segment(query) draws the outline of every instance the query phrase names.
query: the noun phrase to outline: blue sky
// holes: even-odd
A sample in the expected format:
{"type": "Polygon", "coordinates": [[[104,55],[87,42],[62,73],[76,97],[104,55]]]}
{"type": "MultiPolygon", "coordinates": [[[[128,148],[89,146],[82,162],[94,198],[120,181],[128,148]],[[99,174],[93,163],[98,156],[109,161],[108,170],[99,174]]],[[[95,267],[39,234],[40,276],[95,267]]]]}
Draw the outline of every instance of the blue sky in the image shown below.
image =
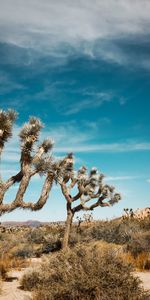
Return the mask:
{"type": "MultiPolygon", "coordinates": [[[[19,143],[17,135],[22,124],[32,115],[40,117],[45,125],[40,139],[50,136],[55,140],[54,155],[63,156],[70,151],[74,152],[76,159],[76,169],[85,164],[90,168],[96,165],[106,176],[106,181],[115,185],[117,190],[122,193],[122,202],[111,208],[98,208],[94,213],[94,218],[104,218],[117,216],[121,214],[124,207],[135,208],[149,206],[150,182],[150,172],[149,168],[150,154],[150,88],[150,1],[111,0],[103,1],[78,0],[74,3],[68,0],[56,1],[0,0],[0,105],[2,109],[14,108],[20,113],[15,126],[13,138],[8,144],[2,157],[1,170],[4,178],[8,178],[18,169],[19,153],[19,143]]],[[[65,203],[58,188],[54,187],[47,204],[40,212],[32,213],[19,210],[2,217],[2,220],[25,220],[29,219],[50,220],[60,220],[65,218],[65,203]]],[[[37,177],[33,181],[26,195],[26,200],[37,200],[43,180],[37,177]]],[[[18,186],[14,186],[6,196],[6,203],[14,197],[18,186]]]]}

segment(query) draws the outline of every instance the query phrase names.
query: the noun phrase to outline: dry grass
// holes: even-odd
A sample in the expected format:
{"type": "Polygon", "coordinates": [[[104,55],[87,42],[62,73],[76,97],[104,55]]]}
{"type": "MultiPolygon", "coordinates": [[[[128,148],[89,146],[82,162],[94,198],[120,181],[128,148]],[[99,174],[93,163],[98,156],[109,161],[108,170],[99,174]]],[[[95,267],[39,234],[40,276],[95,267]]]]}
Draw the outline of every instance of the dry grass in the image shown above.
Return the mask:
{"type": "Polygon", "coordinates": [[[3,255],[0,259],[0,278],[3,280],[5,280],[7,276],[7,274],[10,270],[15,268],[16,269],[20,269],[24,267],[28,266],[29,262],[27,262],[27,260],[12,257],[6,254],[7,255],[3,255]]]}
{"type": "Polygon", "coordinates": [[[142,252],[137,256],[135,258],[129,251],[128,253],[124,253],[122,256],[124,260],[126,260],[134,266],[136,270],[142,271],[146,271],[150,270],[150,253],[142,252]]]}
{"type": "Polygon", "coordinates": [[[5,279],[8,271],[9,269],[9,265],[7,260],[5,261],[6,260],[1,260],[0,258],[0,277],[1,279],[5,279]]]}

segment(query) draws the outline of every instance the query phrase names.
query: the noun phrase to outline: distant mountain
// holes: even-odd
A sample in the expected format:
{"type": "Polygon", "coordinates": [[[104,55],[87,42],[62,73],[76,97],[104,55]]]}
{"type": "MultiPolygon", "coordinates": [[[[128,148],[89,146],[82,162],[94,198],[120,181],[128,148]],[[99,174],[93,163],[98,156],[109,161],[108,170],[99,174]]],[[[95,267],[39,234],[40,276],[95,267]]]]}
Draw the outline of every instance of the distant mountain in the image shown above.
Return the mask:
{"type": "Polygon", "coordinates": [[[24,226],[37,227],[41,225],[42,223],[42,222],[34,220],[30,220],[22,222],[15,221],[11,221],[1,222],[1,225],[8,227],[11,226],[11,227],[16,226],[24,226]]]}
{"type": "Polygon", "coordinates": [[[2,226],[9,227],[25,226],[33,227],[37,227],[41,225],[50,225],[58,223],[60,224],[64,224],[64,222],[63,221],[55,222],[43,222],[36,220],[29,220],[27,221],[22,222],[16,221],[8,221],[2,222],[0,223],[2,226]]]}

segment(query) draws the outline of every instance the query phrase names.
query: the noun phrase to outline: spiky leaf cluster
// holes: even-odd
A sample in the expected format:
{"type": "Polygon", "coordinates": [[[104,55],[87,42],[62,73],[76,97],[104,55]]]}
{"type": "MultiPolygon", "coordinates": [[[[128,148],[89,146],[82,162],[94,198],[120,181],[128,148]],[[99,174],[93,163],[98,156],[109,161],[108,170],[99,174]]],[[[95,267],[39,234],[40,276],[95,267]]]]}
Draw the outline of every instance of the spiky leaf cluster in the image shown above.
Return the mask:
{"type": "Polygon", "coordinates": [[[21,143],[22,154],[21,161],[26,161],[31,162],[31,152],[34,144],[38,139],[40,131],[40,130],[43,126],[41,122],[38,118],[32,117],[29,120],[29,122],[24,124],[23,128],[21,130],[19,135],[21,143]]]}
{"type": "Polygon", "coordinates": [[[35,168],[38,174],[39,172],[41,176],[42,175],[48,173],[52,173],[53,171],[53,160],[52,156],[42,156],[34,165],[35,168]]]}
{"type": "Polygon", "coordinates": [[[17,116],[17,113],[13,110],[10,109],[7,111],[0,110],[0,147],[3,147],[5,142],[7,142],[7,141],[12,135],[12,127],[15,120],[17,116]]]}
{"type": "Polygon", "coordinates": [[[121,195],[119,193],[115,193],[109,201],[109,203],[112,207],[115,203],[118,203],[121,199],[121,195]]]}
{"type": "Polygon", "coordinates": [[[82,166],[79,170],[77,176],[77,181],[79,189],[84,189],[84,194],[86,195],[90,195],[92,193],[96,192],[101,186],[104,175],[98,172],[99,171],[95,168],[92,168],[88,175],[87,168],[84,166],[82,166]]]}
{"type": "Polygon", "coordinates": [[[39,146],[43,148],[45,153],[46,153],[52,149],[54,144],[54,141],[50,139],[45,139],[41,145],[42,146],[39,146]]]}
{"type": "Polygon", "coordinates": [[[56,182],[57,182],[61,183],[62,181],[66,183],[71,179],[74,177],[74,161],[73,154],[71,153],[69,153],[65,158],[57,162],[55,165],[56,172],[55,173],[55,178],[56,182]]]}
{"type": "Polygon", "coordinates": [[[38,118],[32,117],[29,120],[29,122],[24,124],[23,128],[22,129],[19,134],[21,142],[26,143],[24,142],[29,142],[33,143],[38,140],[39,135],[40,131],[40,130],[43,126],[41,122],[38,118]]]}

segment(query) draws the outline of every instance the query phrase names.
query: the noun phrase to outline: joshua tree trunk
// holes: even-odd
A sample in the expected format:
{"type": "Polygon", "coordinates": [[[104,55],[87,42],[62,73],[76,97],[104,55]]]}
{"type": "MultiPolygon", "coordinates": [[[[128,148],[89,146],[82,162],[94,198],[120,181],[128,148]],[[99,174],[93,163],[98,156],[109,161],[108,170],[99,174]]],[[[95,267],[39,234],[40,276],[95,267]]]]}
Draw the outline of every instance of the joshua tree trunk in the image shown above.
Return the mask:
{"type": "Polygon", "coordinates": [[[67,203],[67,218],[65,227],[65,231],[62,244],[62,249],[67,249],[68,247],[69,238],[71,226],[72,224],[74,214],[71,208],[71,203],[67,203]]]}

